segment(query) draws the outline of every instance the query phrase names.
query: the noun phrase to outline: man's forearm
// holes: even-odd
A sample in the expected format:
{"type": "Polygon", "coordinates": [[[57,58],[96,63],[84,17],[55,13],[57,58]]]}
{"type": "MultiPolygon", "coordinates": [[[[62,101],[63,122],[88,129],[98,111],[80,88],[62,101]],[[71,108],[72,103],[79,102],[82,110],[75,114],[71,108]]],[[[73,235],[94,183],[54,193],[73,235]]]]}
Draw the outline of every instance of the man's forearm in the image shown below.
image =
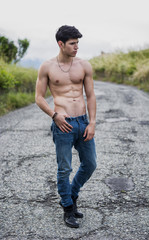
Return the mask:
{"type": "Polygon", "coordinates": [[[36,99],[36,104],[47,114],[51,117],[53,116],[54,112],[49,106],[47,102],[44,97],[40,96],[36,97],[35,101],[36,99]]]}
{"type": "Polygon", "coordinates": [[[94,94],[93,95],[87,98],[87,107],[89,116],[89,120],[91,124],[92,123],[95,124],[96,122],[96,98],[94,94]]]}

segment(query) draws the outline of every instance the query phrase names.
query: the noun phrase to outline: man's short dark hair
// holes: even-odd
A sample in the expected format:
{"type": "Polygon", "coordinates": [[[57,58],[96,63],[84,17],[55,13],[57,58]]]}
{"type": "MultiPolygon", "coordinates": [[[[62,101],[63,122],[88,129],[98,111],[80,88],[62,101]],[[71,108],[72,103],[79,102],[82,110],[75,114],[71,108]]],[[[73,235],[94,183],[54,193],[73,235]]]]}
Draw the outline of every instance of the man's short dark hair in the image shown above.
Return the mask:
{"type": "Polygon", "coordinates": [[[60,41],[62,41],[64,43],[70,39],[77,39],[82,37],[82,34],[73,26],[63,25],[65,26],[61,26],[56,33],[55,37],[56,37],[57,42],[60,41]]]}

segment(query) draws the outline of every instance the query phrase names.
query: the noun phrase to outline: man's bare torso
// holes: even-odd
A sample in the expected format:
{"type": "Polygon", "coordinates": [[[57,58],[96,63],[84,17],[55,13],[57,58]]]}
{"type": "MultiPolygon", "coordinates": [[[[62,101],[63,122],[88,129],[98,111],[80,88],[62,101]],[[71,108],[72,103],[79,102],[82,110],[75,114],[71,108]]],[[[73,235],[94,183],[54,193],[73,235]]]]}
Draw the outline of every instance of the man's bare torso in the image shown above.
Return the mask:
{"type": "Polygon", "coordinates": [[[65,70],[69,69],[70,65],[70,63],[68,64],[64,64],[60,63],[60,68],[59,66],[56,58],[46,62],[46,66],[48,74],[49,82],[48,80],[48,85],[54,100],[54,107],[55,105],[54,111],[58,112],[62,114],[68,114],[68,115],[73,117],[81,115],[84,115],[86,112],[86,108],[84,99],[83,94],[83,83],[85,75],[85,71],[83,65],[83,60],[82,60],[78,58],[73,58],[72,66],[68,72],[63,72],[62,69],[65,70]]]}

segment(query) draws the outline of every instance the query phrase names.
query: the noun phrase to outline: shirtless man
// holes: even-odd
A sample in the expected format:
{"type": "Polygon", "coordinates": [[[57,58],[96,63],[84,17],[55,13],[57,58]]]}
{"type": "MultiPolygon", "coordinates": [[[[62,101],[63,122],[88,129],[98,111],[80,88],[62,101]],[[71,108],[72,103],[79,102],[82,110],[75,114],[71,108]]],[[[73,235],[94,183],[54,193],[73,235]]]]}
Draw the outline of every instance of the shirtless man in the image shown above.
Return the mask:
{"type": "Polygon", "coordinates": [[[78,46],[78,39],[82,37],[82,34],[74,27],[65,25],[59,28],[56,34],[56,39],[60,49],[58,56],[50,60],[43,63],[40,68],[36,85],[36,102],[39,107],[53,119],[51,128],[53,133],[53,140],[56,147],[57,165],[58,163],[57,180],[58,192],[61,198],[60,204],[64,210],[64,220],[67,226],[75,228],[80,227],[75,218],[83,218],[83,214],[78,211],[76,202],[80,189],[89,178],[90,178],[96,167],[96,155],[94,139],[95,127],[96,105],[96,100],[93,87],[92,70],[91,66],[88,62],[76,57],[78,46]],[[72,170],[71,166],[72,154],[72,149],[73,145],[79,154],[80,166],[72,182],[69,181],[69,176],[72,170]],[[48,86],[54,99],[54,109],[50,108],[44,97],[48,86]],[[86,107],[83,95],[83,86],[84,88],[87,100],[87,106],[89,118],[89,122],[86,113],[86,107]]]}

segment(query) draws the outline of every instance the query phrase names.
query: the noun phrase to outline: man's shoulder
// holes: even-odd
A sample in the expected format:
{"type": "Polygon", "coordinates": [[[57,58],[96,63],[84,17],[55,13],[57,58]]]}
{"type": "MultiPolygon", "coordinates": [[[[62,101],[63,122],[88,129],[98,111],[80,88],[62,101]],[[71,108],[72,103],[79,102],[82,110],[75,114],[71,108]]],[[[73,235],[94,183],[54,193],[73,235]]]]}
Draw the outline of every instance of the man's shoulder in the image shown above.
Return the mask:
{"type": "Polygon", "coordinates": [[[76,58],[76,61],[81,64],[84,70],[87,70],[92,68],[90,62],[87,60],[79,58],[76,58]]]}
{"type": "Polygon", "coordinates": [[[54,58],[47,60],[42,63],[39,68],[39,72],[46,73],[44,74],[48,73],[53,64],[55,64],[55,59],[57,58],[54,58]]]}
{"type": "Polygon", "coordinates": [[[90,65],[89,61],[87,60],[76,57],[74,62],[79,63],[83,66],[85,67],[86,66],[90,65]]]}
{"type": "Polygon", "coordinates": [[[48,60],[47,60],[43,62],[40,66],[41,67],[47,67],[48,65],[48,67],[55,63],[56,59],[57,58],[53,58],[48,60]]]}

